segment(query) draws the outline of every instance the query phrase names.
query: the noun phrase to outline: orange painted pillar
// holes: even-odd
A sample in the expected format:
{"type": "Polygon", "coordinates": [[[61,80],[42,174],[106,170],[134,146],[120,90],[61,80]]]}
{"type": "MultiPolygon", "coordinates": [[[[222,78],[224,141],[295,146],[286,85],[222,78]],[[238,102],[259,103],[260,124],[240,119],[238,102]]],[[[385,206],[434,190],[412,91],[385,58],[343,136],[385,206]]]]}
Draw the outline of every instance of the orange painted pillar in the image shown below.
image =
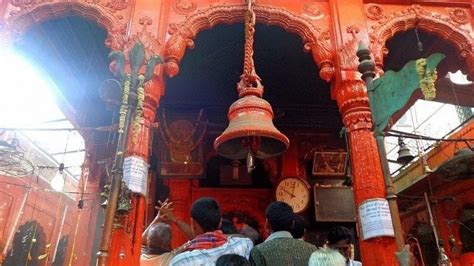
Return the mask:
{"type": "MultiPolygon", "coordinates": [[[[365,85],[363,81],[355,79],[353,80],[345,80],[340,83],[336,89],[336,96],[339,109],[343,118],[343,122],[348,131],[349,146],[352,163],[353,184],[355,201],[357,209],[366,200],[377,198],[385,198],[386,196],[384,181],[382,170],[375,138],[371,130],[372,126],[371,114],[365,85]]],[[[360,239],[360,251],[363,264],[370,266],[397,265],[395,254],[396,250],[395,237],[378,237],[366,240],[360,239]]],[[[360,226],[360,218],[358,215],[358,221],[360,226]]]]}
{"type": "MultiPolygon", "coordinates": [[[[119,266],[139,265],[139,261],[141,253],[141,236],[144,229],[146,206],[146,200],[144,196],[133,192],[132,201],[132,208],[128,215],[120,221],[121,228],[117,228],[113,231],[109,255],[108,265],[119,266]]],[[[136,156],[142,158],[145,162],[149,162],[151,146],[151,138],[152,134],[151,129],[152,124],[155,120],[156,112],[164,88],[162,79],[156,78],[145,84],[145,98],[143,116],[143,120],[138,131],[138,137],[136,143],[132,142],[133,133],[129,134],[126,157],[131,156],[136,156]]]]}

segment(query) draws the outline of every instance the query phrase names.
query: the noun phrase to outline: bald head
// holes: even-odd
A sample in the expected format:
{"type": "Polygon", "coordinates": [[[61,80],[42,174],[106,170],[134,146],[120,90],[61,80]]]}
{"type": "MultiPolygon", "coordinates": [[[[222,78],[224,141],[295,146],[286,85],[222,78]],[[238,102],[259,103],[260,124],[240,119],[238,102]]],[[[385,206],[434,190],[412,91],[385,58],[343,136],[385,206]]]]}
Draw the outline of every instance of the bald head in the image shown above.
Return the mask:
{"type": "Polygon", "coordinates": [[[170,249],[171,245],[171,228],[168,224],[164,223],[158,223],[153,225],[152,225],[148,232],[147,237],[147,247],[149,248],[170,249]]]}

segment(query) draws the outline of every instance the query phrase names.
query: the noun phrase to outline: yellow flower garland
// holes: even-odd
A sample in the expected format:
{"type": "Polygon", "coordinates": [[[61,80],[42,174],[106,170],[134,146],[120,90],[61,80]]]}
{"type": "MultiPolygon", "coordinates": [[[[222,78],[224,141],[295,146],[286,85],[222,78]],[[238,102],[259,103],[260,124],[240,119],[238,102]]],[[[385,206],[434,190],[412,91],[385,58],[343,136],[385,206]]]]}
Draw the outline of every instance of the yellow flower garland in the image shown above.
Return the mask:
{"type": "Polygon", "coordinates": [[[133,124],[133,136],[132,141],[134,144],[137,142],[138,134],[142,120],[143,116],[143,108],[145,96],[144,83],[145,78],[143,75],[139,75],[138,78],[139,84],[137,90],[137,103],[133,124]]]}
{"type": "Polygon", "coordinates": [[[432,100],[436,97],[436,93],[435,82],[437,78],[437,71],[435,70],[431,71],[426,69],[427,61],[425,58],[421,58],[416,61],[416,70],[418,74],[419,78],[420,86],[421,89],[425,99],[428,100],[432,100]]]}
{"type": "Polygon", "coordinates": [[[119,113],[120,114],[119,119],[119,125],[118,132],[120,133],[124,133],[125,121],[127,113],[127,108],[131,82],[130,77],[130,75],[127,75],[124,85],[122,97],[122,102],[119,113]]]}

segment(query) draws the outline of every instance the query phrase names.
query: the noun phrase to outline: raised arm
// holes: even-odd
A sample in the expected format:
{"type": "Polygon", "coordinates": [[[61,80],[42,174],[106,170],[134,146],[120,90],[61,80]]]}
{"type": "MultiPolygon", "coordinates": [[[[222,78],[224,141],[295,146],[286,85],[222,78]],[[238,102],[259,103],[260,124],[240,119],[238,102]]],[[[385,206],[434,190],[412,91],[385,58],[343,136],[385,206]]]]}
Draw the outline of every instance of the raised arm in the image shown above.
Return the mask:
{"type": "Polygon", "coordinates": [[[161,220],[168,223],[173,223],[178,226],[178,227],[186,236],[188,240],[190,240],[194,238],[194,234],[193,234],[191,226],[183,220],[179,219],[175,216],[173,212],[172,203],[170,203],[160,209],[160,220],[161,220]]]}

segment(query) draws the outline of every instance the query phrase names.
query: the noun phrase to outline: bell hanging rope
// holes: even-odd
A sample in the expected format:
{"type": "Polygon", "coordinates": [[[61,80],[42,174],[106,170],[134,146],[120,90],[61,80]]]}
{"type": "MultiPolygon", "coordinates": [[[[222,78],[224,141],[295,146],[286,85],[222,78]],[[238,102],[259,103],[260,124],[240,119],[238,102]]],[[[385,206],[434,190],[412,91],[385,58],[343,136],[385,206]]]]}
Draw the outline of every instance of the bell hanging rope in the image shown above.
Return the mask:
{"type": "Polygon", "coordinates": [[[222,156],[234,160],[247,159],[247,167],[249,172],[253,170],[254,166],[254,157],[261,159],[277,156],[284,152],[289,146],[289,139],[276,128],[272,122],[274,115],[271,105],[266,100],[262,99],[263,93],[263,86],[260,78],[256,73],[253,58],[253,47],[256,17],[253,7],[253,0],[249,0],[245,21],[245,33],[244,62],[243,73],[237,86],[237,90],[239,94],[239,99],[230,106],[228,114],[229,124],[223,133],[215,140],[214,144],[215,150],[222,156]]]}

